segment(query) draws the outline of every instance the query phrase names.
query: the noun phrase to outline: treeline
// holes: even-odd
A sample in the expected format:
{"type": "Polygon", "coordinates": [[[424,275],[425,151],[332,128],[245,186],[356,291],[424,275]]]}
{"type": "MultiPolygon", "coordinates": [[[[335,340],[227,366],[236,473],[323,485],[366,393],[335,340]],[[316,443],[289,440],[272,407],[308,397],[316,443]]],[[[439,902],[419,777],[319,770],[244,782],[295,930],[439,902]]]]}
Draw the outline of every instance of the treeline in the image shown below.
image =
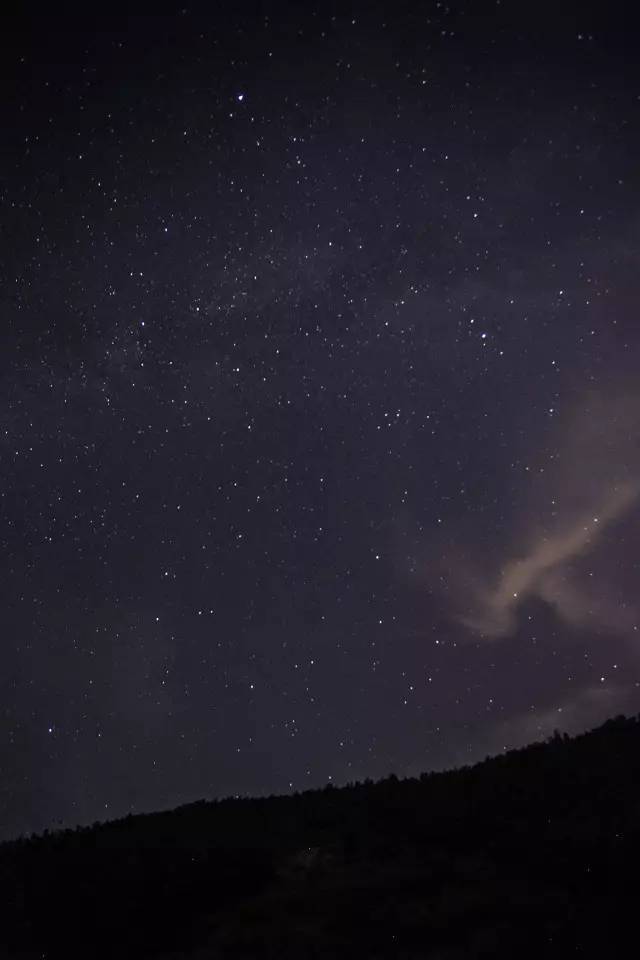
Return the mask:
{"type": "Polygon", "coordinates": [[[399,781],[396,777],[281,797],[200,802],[166,813],[128,817],[123,820],[18,840],[0,847],[0,956],[23,958],[199,958],[421,958],[613,956],[635,932],[640,844],[640,718],[619,717],[580,737],[561,736],[461,769],[399,781]]]}

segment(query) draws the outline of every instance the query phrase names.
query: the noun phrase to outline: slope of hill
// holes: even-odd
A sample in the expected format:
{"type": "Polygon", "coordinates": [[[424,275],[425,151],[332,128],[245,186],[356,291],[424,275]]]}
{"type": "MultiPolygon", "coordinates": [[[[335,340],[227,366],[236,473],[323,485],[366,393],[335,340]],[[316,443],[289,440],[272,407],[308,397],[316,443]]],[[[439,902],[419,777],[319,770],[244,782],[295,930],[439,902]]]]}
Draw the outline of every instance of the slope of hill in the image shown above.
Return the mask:
{"type": "Polygon", "coordinates": [[[395,777],[290,796],[197,803],[166,813],[130,817],[119,821],[12,842],[0,847],[1,956],[21,958],[198,958],[418,958],[613,956],[634,930],[640,838],[640,718],[619,717],[577,738],[559,736],[467,768],[400,781],[395,777]]]}

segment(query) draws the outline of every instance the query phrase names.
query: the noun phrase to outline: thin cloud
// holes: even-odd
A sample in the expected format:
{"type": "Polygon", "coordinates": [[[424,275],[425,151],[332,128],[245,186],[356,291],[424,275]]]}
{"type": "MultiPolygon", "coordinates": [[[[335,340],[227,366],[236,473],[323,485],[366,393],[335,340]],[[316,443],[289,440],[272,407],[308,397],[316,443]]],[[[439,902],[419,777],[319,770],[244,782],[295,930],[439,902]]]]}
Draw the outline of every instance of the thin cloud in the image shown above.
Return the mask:
{"type": "Polygon", "coordinates": [[[560,697],[556,703],[540,709],[532,709],[510,718],[496,727],[488,746],[493,751],[515,748],[550,735],[556,730],[574,734],[603,722],[615,712],[634,712],[637,707],[637,690],[633,684],[608,684],[591,685],[560,697]]]}
{"type": "Polygon", "coordinates": [[[614,577],[599,576],[595,579],[586,564],[611,566],[611,557],[618,568],[631,558],[619,530],[622,520],[630,520],[640,497],[640,397],[631,394],[617,395],[590,392],[541,439],[538,450],[528,451],[531,468],[509,523],[502,532],[498,554],[481,556],[474,548],[466,549],[464,563],[448,555],[446,585],[452,619],[485,638],[504,638],[516,632],[521,606],[535,597],[552,607],[561,620],[572,626],[586,624],[625,633],[635,627],[640,615],[631,601],[626,602],[614,577]]]}
{"type": "Polygon", "coordinates": [[[537,596],[553,605],[561,617],[573,623],[579,623],[588,619],[592,608],[589,597],[579,584],[569,584],[563,572],[567,564],[592,550],[607,527],[626,513],[640,495],[640,485],[630,483],[611,491],[595,515],[583,516],[563,533],[534,542],[526,554],[507,561],[496,585],[479,591],[476,600],[476,610],[470,615],[457,618],[466,626],[488,636],[499,637],[509,635],[516,628],[518,607],[528,598],[537,596]]]}

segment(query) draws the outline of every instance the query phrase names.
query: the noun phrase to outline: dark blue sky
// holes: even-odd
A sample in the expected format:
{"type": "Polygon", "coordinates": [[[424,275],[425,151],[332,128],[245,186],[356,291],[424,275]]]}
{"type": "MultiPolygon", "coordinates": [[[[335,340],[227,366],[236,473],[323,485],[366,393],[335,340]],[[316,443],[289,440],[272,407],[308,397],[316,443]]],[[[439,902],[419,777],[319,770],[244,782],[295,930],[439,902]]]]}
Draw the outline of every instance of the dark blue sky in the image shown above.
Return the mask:
{"type": "Polygon", "coordinates": [[[5,836],[234,793],[267,793],[456,765],[564,729],[581,730],[616,712],[639,710],[637,570],[640,463],[638,175],[640,80],[628,22],[584,6],[468,2],[377,6],[227,5],[181,8],[162,16],[65,12],[10,20],[3,41],[2,145],[0,151],[0,427],[1,643],[0,822],[5,836]]]}

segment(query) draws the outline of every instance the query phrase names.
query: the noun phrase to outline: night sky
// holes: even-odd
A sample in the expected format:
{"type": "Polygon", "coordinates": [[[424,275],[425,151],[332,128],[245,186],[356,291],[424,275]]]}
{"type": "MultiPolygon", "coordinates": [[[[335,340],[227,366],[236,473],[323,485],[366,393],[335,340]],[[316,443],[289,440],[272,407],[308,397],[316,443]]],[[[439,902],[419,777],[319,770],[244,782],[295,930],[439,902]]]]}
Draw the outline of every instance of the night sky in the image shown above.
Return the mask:
{"type": "Polygon", "coordinates": [[[563,730],[581,731],[616,713],[640,711],[638,543],[640,514],[640,80],[633,28],[603,4],[598,18],[578,5],[467,2],[402,5],[213,4],[131,17],[107,8],[22,13],[3,24],[0,160],[0,605],[0,836],[175,806],[204,797],[277,793],[459,765],[563,730]]]}

